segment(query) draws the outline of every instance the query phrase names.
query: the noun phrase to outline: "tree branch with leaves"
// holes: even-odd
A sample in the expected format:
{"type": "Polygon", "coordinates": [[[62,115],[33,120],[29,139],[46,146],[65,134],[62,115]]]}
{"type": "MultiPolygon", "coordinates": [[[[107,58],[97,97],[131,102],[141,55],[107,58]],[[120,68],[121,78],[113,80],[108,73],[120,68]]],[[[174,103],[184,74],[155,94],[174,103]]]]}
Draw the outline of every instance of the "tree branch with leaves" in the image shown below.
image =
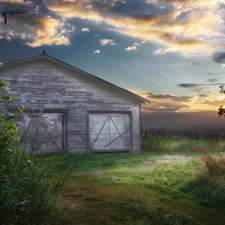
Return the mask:
{"type": "MultiPolygon", "coordinates": [[[[225,110],[224,106],[220,106],[218,110],[218,115],[221,116],[225,116],[225,110]]],[[[220,91],[219,92],[223,94],[225,94],[225,90],[224,85],[222,85],[218,88],[220,88],[220,91]]]]}

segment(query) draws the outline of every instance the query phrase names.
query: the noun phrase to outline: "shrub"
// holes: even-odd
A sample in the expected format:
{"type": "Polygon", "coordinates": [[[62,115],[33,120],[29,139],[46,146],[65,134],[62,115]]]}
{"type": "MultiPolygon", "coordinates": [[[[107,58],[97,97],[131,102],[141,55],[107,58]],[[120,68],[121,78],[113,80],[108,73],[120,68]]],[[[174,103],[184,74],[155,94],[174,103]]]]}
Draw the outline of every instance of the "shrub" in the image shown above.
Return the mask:
{"type": "Polygon", "coordinates": [[[185,189],[184,191],[187,192],[191,193],[200,198],[203,203],[208,206],[213,207],[220,210],[224,210],[225,200],[225,159],[222,155],[218,156],[211,156],[210,154],[206,154],[201,157],[205,165],[205,166],[201,172],[198,172],[197,176],[191,181],[185,189]]]}
{"type": "Polygon", "coordinates": [[[55,218],[57,213],[59,213],[57,206],[58,201],[57,196],[59,188],[61,188],[65,179],[61,180],[55,174],[55,162],[47,160],[41,160],[36,156],[26,152],[25,148],[19,148],[12,152],[6,166],[5,164],[0,171],[0,221],[4,224],[42,224],[43,221],[50,222],[55,218]]]}
{"type": "MultiPolygon", "coordinates": [[[[61,180],[55,174],[55,163],[53,163],[46,158],[46,160],[41,160],[35,155],[27,152],[25,147],[15,147],[19,137],[17,134],[18,129],[13,120],[18,117],[18,114],[5,116],[2,111],[0,114],[0,220],[2,225],[15,224],[20,225],[45,224],[53,224],[52,220],[55,218],[55,214],[59,212],[57,209],[57,196],[59,188],[63,185],[65,179],[61,180]]],[[[12,100],[11,96],[2,96],[2,100],[5,102],[12,100]]],[[[0,87],[5,87],[6,85],[4,81],[0,79],[0,87]]],[[[23,109],[19,108],[17,113],[22,113],[23,109]]]]}

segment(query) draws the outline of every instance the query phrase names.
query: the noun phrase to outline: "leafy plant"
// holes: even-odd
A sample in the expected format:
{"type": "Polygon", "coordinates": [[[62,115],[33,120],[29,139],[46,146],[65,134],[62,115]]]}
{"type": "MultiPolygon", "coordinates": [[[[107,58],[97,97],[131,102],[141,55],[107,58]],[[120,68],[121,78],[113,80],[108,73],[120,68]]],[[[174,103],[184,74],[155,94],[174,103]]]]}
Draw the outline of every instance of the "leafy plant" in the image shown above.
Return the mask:
{"type": "MultiPolygon", "coordinates": [[[[55,159],[49,160],[48,159],[42,160],[37,156],[27,152],[25,147],[19,147],[17,142],[20,138],[17,133],[18,129],[12,120],[18,118],[19,114],[23,113],[23,108],[19,107],[16,114],[6,116],[3,112],[0,112],[0,220],[2,225],[15,224],[20,225],[47,224],[53,224],[53,219],[56,220],[56,213],[60,213],[57,207],[57,196],[61,187],[64,183],[66,178],[61,179],[61,177],[56,176],[55,169],[55,159]]],[[[9,96],[2,96],[1,100],[7,103],[13,99],[9,96]]],[[[0,87],[5,87],[6,85],[4,81],[0,79],[0,87]]]]}
{"type": "Polygon", "coordinates": [[[51,159],[40,160],[37,156],[33,155],[27,153],[25,148],[21,147],[12,152],[8,165],[7,171],[3,170],[0,171],[0,200],[0,221],[4,224],[42,224],[43,221],[50,222],[54,219],[57,220],[57,216],[60,212],[58,205],[58,197],[59,190],[65,182],[65,178],[59,177],[55,174],[55,169],[56,163],[51,159]]]}

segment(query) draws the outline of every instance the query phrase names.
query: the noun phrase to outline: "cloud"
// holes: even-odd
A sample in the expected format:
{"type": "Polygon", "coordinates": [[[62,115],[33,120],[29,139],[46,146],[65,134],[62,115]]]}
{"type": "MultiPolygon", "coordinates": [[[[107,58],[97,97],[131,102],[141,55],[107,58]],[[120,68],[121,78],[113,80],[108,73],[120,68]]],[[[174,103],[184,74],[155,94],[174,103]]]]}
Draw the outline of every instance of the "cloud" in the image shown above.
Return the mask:
{"type": "Polygon", "coordinates": [[[74,32],[75,28],[75,27],[70,25],[63,22],[47,16],[48,17],[45,17],[39,18],[35,20],[34,25],[36,22],[36,27],[40,27],[40,29],[35,30],[35,26],[34,26],[30,28],[31,32],[30,36],[23,35],[26,36],[22,38],[26,39],[25,38],[31,39],[31,41],[27,41],[25,44],[31,47],[38,47],[44,45],[50,45],[48,46],[55,45],[68,45],[70,44],[69,35],[74,32]]]}
{"type": "Polygon", "coordinates": [[[199,94],[199,97],[207,97],[209,95],[205,94],[199,94]]]}
{"type": "MultiPolygon", "coordinates": [[[[4,28],[0,26],[0,39],[5,39],[11,41],[16,39],[20,39],[22,44],[27,45],[31,47],[37,47],[45,45],[51,46],[52,45],[70,45],[70,35],[74,33],[75,27],[59,18],[55,18],[50,15],[46,16],[39,14],[39,10],[38,8],[29,13],[29,20],[26,14],[13,15],[8,18],[8,22],[4,28]]],[[[12,10],[16,9],[17,4],[12,6],[12,10]]]]}
{"type": "Polygon", "coordinates": [[[214,73],[210,72],[204,73],[207,75],[220,75],[225,73],[219,72],[212,72],[214,73]]]}
{"type": "Polygon", "coordinates": [[[115,45],[116,43],[111,39],[101,39],[100,42],[101,45],[107,45],[107,44],[111,45],[115,45]]]}
{"type": "Polygon", "coordinates": [[[184,65],[187,65],[185,66],[192,67],[200,65],[196,62],[191,61],[193,62],[188,62],[184,65]]]}
{"type": "Polygon", "coordinates": [[[202,84],[188,83],[183,83],[176,85],[183,88],[190,88],[202,86],[202,84]]]}
{"type": "Polygon", "coordinates": [[[206,80],[208,81],[206,82],[214,83],[218,81],[218,79],[216,78],[211,78],[206,80]]]}
{"type": "Polygon", "coordinates": [[[142,113],[148,113],[146,114],[153,113],[176,113],[195,112],[210,111],[217,112],[220,105],[224,103],[225,106],[225,95],[221,94],[221,96],[211,92],[206,92],[202,93],[197,96],[178,96],[170,94],[155,94],[149,91],[150,92],[144,92],[143,90],[133,89],[129,91],[131,91],[151,101],[151,104],[146,104],[142,106],[142,113]]]}
{"type": "Polygon", "coordinates": [[[82,30],[81,28],[82,32],[89,32],[91,30],[88,28],[82,28],[82,30]]]}
{"type": "Polygon", "coordinates": [[[150,100],[152,104],[147,104],[143,105],[142,110],[143,113],[175,113],[194,112],[209,111],[213,111],[217,112],[219,106],[224,103],[225,105],[225,96],[221,95],[217,95],[213,93],[207,93],[201,94],[197,96],[176,96],[168,94],[159,94],[157,95],[150,92],[148,92],[144,97],[150,100]]]}
{"type": "Polygon", "coordinates": [[[129,46],[123,50],[128,51],[137,50],[137,46],[140,46],[141,44],[135,42],[133,45],[129,46]]]}
{"type": "Polygon", "coordinates": [[[171,49],[167,48],[169,49],[163,49],[161,48],[156,50],[152,53],[155,55],[159,55],[168,53],[176,51],[175,49],[171,49]]]}
{"type": "Polygon", "coordinates": [[[204,83],[200,84],[194,83],[182,83],[177,85],[177,86],[182,88],[189,89],[189,91],[198,92],[206,92],[204,91],[211,89],[209,88],[217,86],[218,87],[225,84],[221,83],[219,83],[217,82],[216,84],[217,79],[209,79],[206,81],[210,83],[204,83]]]}
{"type": "Polygon", "coordinates": [[[225,62],[225,52],[216,52],[218,53],[214,53],[211,58],[214,62],[224,64],[225,62]]]}
{"type": "Polygon", "coordinates": [[[173,95],[167,94],[163,94],[155,95],[150,92],[146,92],[148,93],[148,97],[151,99],[166,99],[178,101],[179,102],[188,101],[193,97],[187,96],[178,97],[173,95]]]}
{"type": "Polygon", "coordinates": [[[100,54],[100,50],[98,50],[100,49],[96,50],[92,53],[95,54],[100,54]]]}
{"type": "Polygon", "coordinates": [[[23,0],[9,0],[11,1],[7,0],[1,0],[1,3],[8,3],[13,4],[14,3],[23,5],[27,4],[25,5],[28,5],[32,3],[28,1],[27,2],[23,0]]]}
{"type": "Polygon", "coordinates": [[[182,88],[189,89],[189,91],[197,92],[197,93],[207,90],[205,89],[209,89],[209,86],[213,85],[211,84],[204,84],[188,83],[180,83],[182,84],[178,84],[177,86],[182,88]]]}
{"type": "MultiPolygon", "coordinates": [[[[208,54],[223,44],[222,39],[225,37],[222,31],[224,27],[223,18],[223,10],[220,6],[219,2],[214,0],[204,1],[177,1],[169,1],[170,7],[168,7],[168,1],[149,1],[149,4],[155,9],[149,14],[136,14],[129,10],[129,1],[125,2],[117,1],[103,1],[105,2],[87,0],[86,1],[66,2],[59,2],[52,4],[48,4],[48,8],[64,18],[78,18],[92,21],[96,23],[104,23],[115,29],[115,31],[127,35],[159,43],[168,46],[169,49],[175,49],[185,55],[198,52],[202,54],[202,48],[204,48],[204,54],[208,54]],[[127,7],[126,11],[122,10],[127,7]]],[[[126,48],[130,50],[135,50],[135,46],[129,47],[126,48]]],[[[142,1],[142,7],[150,7],[146,2],[146,6],[142,1]]]]}
{"type": "MultiPolygon", "coordinates": [[[[9,40],[17,38],[25,41],[26,44],[33,47],[44,45],[70,45],[70,37],[75,28],[72,19],[87,20],[95,24],[103,24],[110,29],[122,34],[163,45],[166,49],[156,50],[154,54],[164,54],[173,51],[179,52],[183,55],[205,55],[209,56],[218,49],[224,46],[224,42],[225,36],[223,32],[225,27],[223,18],[225,9],[221,5],[225,0],[206,0],[208,1],[198,0],[194,1],[188,0],[183,1],[179,0],[153,0],[143,1],[136,3],[144,9],[141,11],[134,12],[133,1],[105,1],[87,0],[83,1],[67,0],[50,0],[44,2],[36,9],[29,13],[29,21],[26,16],[10,16],[10,23],[7,24],[7,28],[0,28],[0,37],[9,40]],[[49,27],[40,19],[47,13],[48,16],[44,17],[49,23],[49,27]],[[23,22],[19,19],[23,17],[23,22]]],[[[14,9],[21,5],[25,6],[23,0],[16,0],[8,1],[4,0],[1,6],[2,10],[10,8],[14,9]]],[[[136,45],[126,47],[127,51],[138,49],[136,45]]],[[[32,1],[24,1],[31,5],[32,1]]]]}
{"type": "Polygon", "coordinates": [[[168,94],[161,94],[157,95],[150,92],[148,92],[146,98],[151,100],[151,104],[146,104],[144,105],[142,110],[145,112],[157,113],[159,112],[163,113],[164,112],[170,113],[168,112],[178,112],[183,111],[183,110],[188,108],[189,107],[189,103],[191,103],[193,99],[193,97],[189,96],[176,96],[168,94]]]}

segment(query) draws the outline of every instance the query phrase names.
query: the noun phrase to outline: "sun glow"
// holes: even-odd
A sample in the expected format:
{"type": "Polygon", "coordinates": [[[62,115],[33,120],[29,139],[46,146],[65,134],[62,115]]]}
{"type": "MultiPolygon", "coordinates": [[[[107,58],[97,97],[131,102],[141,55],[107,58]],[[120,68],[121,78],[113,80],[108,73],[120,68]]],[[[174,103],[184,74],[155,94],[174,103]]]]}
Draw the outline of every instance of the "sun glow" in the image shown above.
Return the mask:
{"type": "Polygon", "coordinates": [[[211,111],[218,111],[219,106],[225,104],[225,95],[211,93],[203,97],[199,96],[177,96],[169,94],[161,95],[155,95],[149,92],[144,91],[142,90],[134,89],[130,89],[130,91],[142,97],[150,100],[152,104],[148,104],[142,105],[142,112],[148,113],[159,112],[166,112],[183,113],[190,112],[211,111]]]}

